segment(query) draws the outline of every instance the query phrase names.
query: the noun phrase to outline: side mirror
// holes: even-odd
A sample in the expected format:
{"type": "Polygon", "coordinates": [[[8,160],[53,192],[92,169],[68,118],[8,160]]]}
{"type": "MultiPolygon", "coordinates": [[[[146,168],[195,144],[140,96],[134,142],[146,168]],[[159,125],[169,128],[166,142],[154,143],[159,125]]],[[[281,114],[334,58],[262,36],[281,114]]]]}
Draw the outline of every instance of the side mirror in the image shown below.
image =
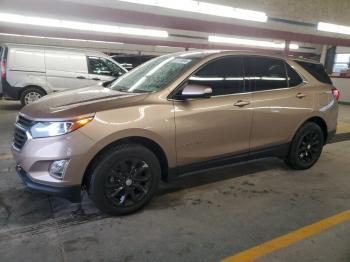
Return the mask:
{"type": "Polygon", "coordinates": [[[211,88],[207,86],[201,85],[187,84],[183,89],[180,96],[178,96],[182,99],[186,99],[205,98],[210,98],[212,94],[212,88],[211,88]]]}

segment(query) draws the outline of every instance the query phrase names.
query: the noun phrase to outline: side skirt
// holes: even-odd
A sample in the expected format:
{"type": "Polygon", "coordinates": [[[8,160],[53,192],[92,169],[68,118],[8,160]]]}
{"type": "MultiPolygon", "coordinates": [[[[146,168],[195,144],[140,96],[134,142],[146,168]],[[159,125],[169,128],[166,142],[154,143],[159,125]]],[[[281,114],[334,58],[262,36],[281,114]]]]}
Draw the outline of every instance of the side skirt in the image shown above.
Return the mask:
{"type": "Polygon", "coordinates": [[[230,166],[238,163],[242,163],[258,159],[272,157],[284,158],[287,156],[290,144],[288,143],[286,144],[280,145],[257,150],[246,153],[216,158],[211,160],[200,162],[182,166],[175,168],[169,169],[168,174],[168,181],[176,179],[185,175],[206,171],[216,169],[222,167],[230,166]]]}

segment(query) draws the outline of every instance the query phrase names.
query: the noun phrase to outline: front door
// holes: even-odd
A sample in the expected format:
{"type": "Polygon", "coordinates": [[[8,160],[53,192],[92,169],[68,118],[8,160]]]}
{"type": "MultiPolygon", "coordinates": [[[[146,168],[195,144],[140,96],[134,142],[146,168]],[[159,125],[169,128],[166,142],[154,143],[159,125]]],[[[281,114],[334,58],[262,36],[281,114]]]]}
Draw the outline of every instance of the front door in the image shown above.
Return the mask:
{"type": "Polygon", "coordinates": [[[93,56],[89,56],[88,58],[87,56],[88,61],[89,73],[89,79],[92,81],[91,84],[96,83],[109,81],[115,79],[124,74],[126,72],[115,63],[105,58],[97,57],[93,56]]]}
{"type": "Polygon", "coordinates": [[[212,88],[213,92],[211,98],[194,99],[174,102],[176,130],[176,144],[178,165],[181,166],[209,160],[223,158],[238,154],[249,152],[249,142],[252,117],[252,112],[250,108],[251,94],[245,89],[244,82],[242,61],[242,57],[238,56],[220,58],[210,62],[190,77],[186,84],[191,84],[204,85],[212,88]]]}

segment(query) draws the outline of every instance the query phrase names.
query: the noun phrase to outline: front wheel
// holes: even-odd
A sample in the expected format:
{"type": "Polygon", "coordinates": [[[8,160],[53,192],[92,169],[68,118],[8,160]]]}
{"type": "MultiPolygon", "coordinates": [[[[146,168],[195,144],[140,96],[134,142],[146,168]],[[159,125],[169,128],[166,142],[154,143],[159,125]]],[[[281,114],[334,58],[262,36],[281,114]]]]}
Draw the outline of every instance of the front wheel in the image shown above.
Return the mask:
{"type": "Polygon", "coordinates": [[[291,144],[289,153],[286,160],[287,164],[294,169],[301,170],[310,168],[316,163],[320,156],[322,152],[324,144],[324,135],[322,130],[318,124],[311,122],[307,122],[298,130],[291,144]]]}
{"type": "Polygon", "coordinates": [[[97,207],[104,212],[113,215],[125,215],[136,211],[148,203],[156,193],[159,183],[161,175],[161,170],[159,162],[156,156],[148,149],[140,145],[132,144],[126,144],[117,146],[107,151],[101,156],[93,169],[88,187],[88,192],[92,200],[97,207]]]}

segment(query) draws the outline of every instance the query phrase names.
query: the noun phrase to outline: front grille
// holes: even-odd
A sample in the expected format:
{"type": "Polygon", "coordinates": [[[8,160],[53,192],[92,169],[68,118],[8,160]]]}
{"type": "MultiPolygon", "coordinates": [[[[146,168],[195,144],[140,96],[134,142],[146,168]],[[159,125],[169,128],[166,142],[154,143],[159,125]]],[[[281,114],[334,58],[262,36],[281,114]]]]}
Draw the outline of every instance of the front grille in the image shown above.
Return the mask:
{"type": "Polygon", "coordinates": [[[28,139],[26,132],[27,132],[32,125],[33,125],[34,121],[28,119],[21,115],[19,115],[17,119],[17,121],[15,125],[14,137],[13,142],[13,146],[17,149],[22,149],[22,148],[28,139]]]}
{"type": "Polygon", "coordinates": [[[18,114],[17,124],[18,124],[23,127],[27,129],[28,128],[32,125],[33,121],[24,117],[25,116],[19,115],[18,114]]]}

